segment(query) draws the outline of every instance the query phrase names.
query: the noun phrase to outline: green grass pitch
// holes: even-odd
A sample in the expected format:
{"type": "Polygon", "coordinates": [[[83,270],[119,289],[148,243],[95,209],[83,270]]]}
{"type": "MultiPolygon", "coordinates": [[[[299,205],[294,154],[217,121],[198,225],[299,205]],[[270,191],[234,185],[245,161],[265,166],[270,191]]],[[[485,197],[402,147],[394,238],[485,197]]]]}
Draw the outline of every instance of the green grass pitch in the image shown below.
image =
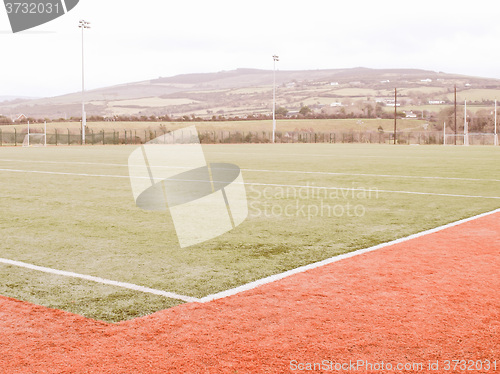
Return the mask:
{"type": "MultiPolygon", "coordinates": [[[[239,286],[252,281],[337,255],[402,237],[500,207],[500,147],[398,146],[351,144],[252,144],[248,145],[203,145],[207,161],[233,163],[241,167],[247,190],[249,216],[244,223],[222,236],[192,247],[180,248],[169,212],[146,212],[136,207],[128,178],[127,159],[135,146],[16,148],[0,148],[0,258],[124,282],[199,298],[239,286]]],[[[177,305],[182,301],[82,280],[44,273],[0,263],[0,294],[53,308],[62,309],[96,319],[115,322],[148,314],[177,305]]]]}

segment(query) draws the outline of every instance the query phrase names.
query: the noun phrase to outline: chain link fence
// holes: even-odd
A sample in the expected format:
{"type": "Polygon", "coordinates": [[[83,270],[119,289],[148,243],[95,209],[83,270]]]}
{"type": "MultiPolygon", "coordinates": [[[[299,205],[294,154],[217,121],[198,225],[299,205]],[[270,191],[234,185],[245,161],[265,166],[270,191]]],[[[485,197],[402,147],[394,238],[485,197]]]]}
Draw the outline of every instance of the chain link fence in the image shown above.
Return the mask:
{"type": "MultiPolygon", "coordinates": [[[[276,143],[360,143],[383,144],[394,143],[394,133],[369,131],[329,132],[304,132],[290,131],[290,132],[276,132],[276,143]]],[[[143,144],[167,133],[163,129],[155,130],[148,129],[146,130],[87,130],[86,135],[86,145],[94,145],[143,144]]],[[[272,143],[272,132],[252,131],[228,131],[216,130],[214,131],[200,131],[199,136],[201,144],[242,143],[272,143]]],[[[396,143],[412,145],[443,144],[443,132],[438,132],[428,131],[424,132],[398,132],[396,136],[396,143]]],[[[66,130],[54,130],[46,134],[46,145],[55,146],[82,145],[82,139],[81,132],[68,129],[66,130]]],[[[21,131],[14,129],[0,129],[0,146],[22,146],[27,130],[21,131]]],[[[493,145],[493,136],[481,136],[477,134],[470,138],[469,145],[493,145]]],[[[449,138],[446,144],[451,144],[449,138]]]]}

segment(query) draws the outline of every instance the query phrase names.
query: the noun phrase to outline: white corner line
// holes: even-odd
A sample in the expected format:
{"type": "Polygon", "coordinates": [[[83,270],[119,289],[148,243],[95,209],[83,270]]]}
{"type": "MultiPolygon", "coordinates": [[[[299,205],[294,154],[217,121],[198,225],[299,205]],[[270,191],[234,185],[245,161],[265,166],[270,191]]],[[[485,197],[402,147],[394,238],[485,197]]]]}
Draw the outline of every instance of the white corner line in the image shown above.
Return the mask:
{"type": "Polygon", "coordinates": [[[278,274],[263,278],[235,288],[210,295],[205,296],[199,300],[200,303],[204,303],[236,295],[240,293],[254,289],[266,284],[272,283],[293,275],[305,272],[314,269],[346,259],[350,258],[401,243],[453,227],[484,217],[494,214],[500,213],[500,208],[492,211],[481,214],[454,222],[438,227],[385,243],[336,256],[325,260],[307,265],[278,274]]]}
{"type": "Polygon", "coordinates": [[[28,269],[61,276],[76,278],[107,285],[128,289],[140,292],[153,294],[190,303],[193,302],[199,302],[200,300],[196,298],[150,288],[129,283],[115,281],[93,276],[80,274],[72,272],[58,270],[17,261],[0,258],[0,263],[24,268],[28,269]]]}
{"type": "Polygon", "coordinates": [[[98,277],[44,267],[23,262],[0,258],[0,263],[56,275],[80,279],[98,283],[132,290],[140,292],[153,294],[164,297],[183,301],[187,303],[204,303],[236,295],[243,292],[254,289],[263,285],[275,282],[290,276],[301,273],[349,258],[353,257],[414,239],[443,230],[493,214],[500,213],[500,208],[492,211],[454,222],[432,229],[371,247],[347,253],[294,269],[278,274],[263,278],[238,287],[200,298],[192,297],[124,282],[115,281],[98,277]]]}

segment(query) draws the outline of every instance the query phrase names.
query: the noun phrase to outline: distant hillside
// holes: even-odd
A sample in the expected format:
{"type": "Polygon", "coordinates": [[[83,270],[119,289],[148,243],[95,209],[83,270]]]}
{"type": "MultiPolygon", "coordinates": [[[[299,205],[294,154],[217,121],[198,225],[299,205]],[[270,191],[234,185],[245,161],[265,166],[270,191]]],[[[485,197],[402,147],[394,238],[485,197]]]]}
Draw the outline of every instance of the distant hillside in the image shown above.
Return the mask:
{"type": "Polygon", "coordinates": [[[35,97],[15,96],[1,96],[0,94],[0,103],[7,101],[18,101],[31,100],[38,99],[35,97]]]}
{"type": "MultiPolygon", "coordinates": [[[[185,115],[195,115],[201,117],[224,116],[244,116],[270,112],[272,107],[272,93],[273,71],[252,69],[238,69],[214,73],[187,74],[113,86],[86,92],[86,107],[88,115],[111,117],[120,115],[135,116],[154,116],[169,115],[173,117],[185,115]]],[[[426,105],[431,100],[446,102],[455,84],[461,93],[473,90],[486,101],[498,93],[489,90],[500,89],[500,80],[456,75],[416,69],[380,69],[354,68],[346,69],[294,71],[276,71],[277,93],[277,104],[292,112],[297,111],[305,104],[316,110],[332,106],[346,106],[361,100],[374,104],[383,100],[389,100],[395,87],[399,88],[401,97],[407,105],[426,105]]],[[[0,102],[0,115],[15,117],[21,114],[37,118],[60,118],[81,117],[81,92],[61,96],[27,101],[0,102]]]]}

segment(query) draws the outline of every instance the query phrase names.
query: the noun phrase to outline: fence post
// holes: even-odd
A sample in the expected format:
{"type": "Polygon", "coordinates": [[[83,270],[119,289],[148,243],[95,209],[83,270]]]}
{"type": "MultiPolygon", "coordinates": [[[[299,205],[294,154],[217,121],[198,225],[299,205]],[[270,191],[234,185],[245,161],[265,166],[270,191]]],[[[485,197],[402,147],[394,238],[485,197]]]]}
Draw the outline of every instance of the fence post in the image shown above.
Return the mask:
{"type": "Polygon", "coordinates": [[[147,143],[147,130],[144,130],[145,135],[144,140],[144,144],[147,143]]]}
{"type": "Polygon", "coordinates": [[[18,129],[14,128],[15,135],[14,140],[15,146],[17,146],[17,130],[18,129]]]}
{"type": "Polygon", "coordinates": [[[70,144],[70,132],[68,128],[67,130],[67,139],[68,147],[70,144]]]}
{"type": "Polygon", "coordinates": [[[92,138],[92,145],[95,145],[95,141],[94,132],[92,128],[91,132],[92,138]]]}
{"type": "Polygon", "coordinates": [[[3,146],[3,140],[2,131],[0,128],[0,146],[3,146]]]}
{"type": "Polygon", "coordinates": [[[128,131],[124,130],[124,144],[127,145],[127,132],[128,131]]]}
{"type": "Polygon", "coordinates": [[[103,136],[102,140],[103,138],[103,145],[105,145],[105,134],[104,129],[102,130],[103,136]]]}
{"type": "Polygon", "coordinates": [[[58,143],[58,133],[56,128],[55,130],[55,144],[57,147],[58,143]]]}

